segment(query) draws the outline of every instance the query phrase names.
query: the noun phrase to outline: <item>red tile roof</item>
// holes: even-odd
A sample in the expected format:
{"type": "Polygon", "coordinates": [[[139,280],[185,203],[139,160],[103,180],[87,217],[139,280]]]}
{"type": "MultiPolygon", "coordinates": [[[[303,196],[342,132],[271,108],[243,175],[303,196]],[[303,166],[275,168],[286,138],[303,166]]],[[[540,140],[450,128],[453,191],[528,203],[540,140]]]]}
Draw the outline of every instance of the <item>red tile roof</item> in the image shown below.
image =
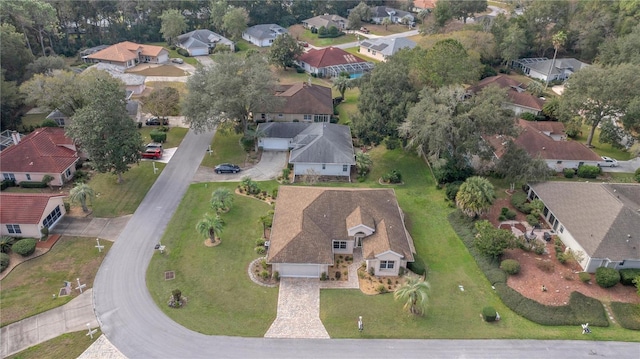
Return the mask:
{"type": "Polygon", "coordinates": [[[2,205],[0,208],[0,223],[5,224],[36,224],[40,222],[50,198],[61,197],[65,196],[58,194],[15,193],[0,193],[0,202],[2,205]]]}
{"type": "Polygon", "coordinates": [[[137,51],[140,50],[140,55],[156,57],[165,49],[161,46],[149,45],[142,45],[132,42],[126,41],[124,42],[118,43],[111,46],[86,57],[92,59],[120,62],[125,62],[134,59],[138,59],[137,51]]]}
{"type": "Polygon", "coordinates": [[[415,8],[426,9],[434,9],[436,5],[437,0],[414,0],[414,6],[415,8]]]}
{"type": "Polygon", "coordinates": [[[72,140],[66,137],[62,128],[45,127],[38,129],[26,136],[16,145],[11,146],[0,153],[0,171],[4,173],[8,172],[29,173],[62,173],[79,159],[72,140]]]}
{"type": "Polygon", "coordinates": [[[319,49],[313,49],[301,55],[298,59],[299,61],[304,62],[315,68],[322,68],[330,66],[353,63],[368,62],[339,48],[331,47],[327,48],[319,49]]]}

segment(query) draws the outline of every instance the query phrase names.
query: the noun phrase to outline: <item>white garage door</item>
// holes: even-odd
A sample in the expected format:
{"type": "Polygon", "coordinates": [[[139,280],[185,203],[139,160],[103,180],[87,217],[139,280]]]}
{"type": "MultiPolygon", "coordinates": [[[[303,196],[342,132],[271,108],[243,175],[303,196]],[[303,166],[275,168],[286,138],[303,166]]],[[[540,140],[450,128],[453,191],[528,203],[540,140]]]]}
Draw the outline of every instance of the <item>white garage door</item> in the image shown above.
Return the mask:
{"type": "Polygon", "coordinates": [[[190,55],[193,56],[206,56],[210,53],[208,53],[208,48],[204,47],[200,48],[194,48],[190,49],[190,55]]]}
{"type": "Polygon", "coordinates": [[[262,140],[262,144],[263,150],[270,151],[287,151],[289,148],[289,140],[287,139],[275,138],[263,138],[262,140]]]}
{"type": "Polygon", "coordinates": [[[280,268],[279,275],[281,277],[296,277],[319,278],[320,276],[320,266],[315,264],[279,264],[279,270],[280,268]]]}

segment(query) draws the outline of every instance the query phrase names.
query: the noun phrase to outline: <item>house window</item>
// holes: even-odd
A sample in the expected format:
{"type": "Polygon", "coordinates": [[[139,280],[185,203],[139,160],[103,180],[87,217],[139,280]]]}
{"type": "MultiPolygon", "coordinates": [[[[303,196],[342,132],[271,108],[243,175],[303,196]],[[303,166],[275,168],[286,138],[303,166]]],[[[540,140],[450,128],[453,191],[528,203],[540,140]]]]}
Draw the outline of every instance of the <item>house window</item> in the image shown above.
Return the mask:
{"type": "Polygon", "coordinates": [[[347,247],[347,242],[345,241],[340,241],[334,240],[333,243],[333,249],[346,249],[347,247]]]}
{"type": "Polygon", "coordinates": [[[12,173],[4,173],[3,176],[5,180],[8,180],[15,181],[15,175],[12,173]]]}
{"type": "Polygon", "coordinates": [[[562,164],[562,161],[557,161],[557,164],[562,164]]]}
{"type": "Polygon", "coordinates": [[[389,269],[394,269],[395,262],[393,261],[381,260],[380,263],[380,270],[389,269]]]}
{"type": "Polygon", "coordinates": [[[31,181],[31,177],[30,174],[26,174],[26,177],[27,181],[31,181]]]}
{"type": "Polygon", "coordinates": [[[57,219],[61,217],[61,215],[60,206],[58,205],[44,220],[43,222],[43,226],[49,228],[55,223],[57,219]]]}
{"type": "Polygon", "coordinates": [[[278,117],[281,118],[283,117],[283,114],[279,113],[281,114],[278,114],[278,117]]]}
{"type": "Polygon", "coordinates": [[[372,55],[376,55],[378,53],[376,51],[372,51],[372,55]]]}
{"type": "Polygon", "coordinates": [[[313,117],[312,119],[312,115],[308,114],[305,114],[304,117],[304,121],[312,121],[313,117]]]}
{"type": "Polygon", "coordinates": [[[65,126],[65,120],[63,119],[56,119],[55,121],[58,125],[59,126],[65,126]]]}
{"type": "Polygon", "coordinates": [[[562,233],[564,232],[564,227],[561,225],[559,229],[559,232],[562,233]]]}
{"type": "Polygon", "coordinates": [[[326,164],[322,164],[322,170],[325,170],[326,168],[326,164]]]}
{"type": "Polygon", "coordinates": [[[66,177],[70,177],[71,175],[71,170],[69,167],[65,172],[66,177]]]}
{"type": "Polygon", "coordinates": [[[22,233],[20,227],[20,225],[16,224],[7,224],[6,226],[9,233],[14,234],[20,234],[22,233]]]}
{"type": "Polygon", "coordinates": [[[348,165],[343,165],[343,172],[347,172],[348,170],[348,165]]]}

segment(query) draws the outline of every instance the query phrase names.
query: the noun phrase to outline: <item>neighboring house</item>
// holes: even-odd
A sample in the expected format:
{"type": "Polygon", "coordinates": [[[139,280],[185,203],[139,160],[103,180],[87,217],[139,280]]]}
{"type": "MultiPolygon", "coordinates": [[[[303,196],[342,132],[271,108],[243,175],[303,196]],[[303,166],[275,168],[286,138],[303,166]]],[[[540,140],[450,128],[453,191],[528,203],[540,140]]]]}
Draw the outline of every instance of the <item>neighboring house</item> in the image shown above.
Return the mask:
{"type": "Polygon", "coordinates": [[[61,186],[72,179],[76,170],[76,165],[79,160],[79,155],[75,145],[71,139],[65,136],[65,132],[63,128],[46,127],[38,129],[21,139],[17,136],[13,136],[15,144],[0,152],[0,171],[3,180],[14,180],[18,184],[23,181],[41,181],[46,174],[54,178],[49,184],[53,186],[61,186]]]}
{"type": "Polygon", "coordinates": [[[329,123],[292,123],[270,122],[259,124],[257,131],[259,135],[258,146],[266,151],[284,151],[291,150],[289,157],[289,163],[293,165],[293,174],[301,176],[311,172],[323,176],[331,176],[346,177],[350,180],[351,169],[355,164],[355,157],[350,129],[348,126],[329,123]]]}
{"type": "Polygon", "coordinates": [[[322,77],[337,77],[340,73],[345,72],[356,77],[360,76],[364,73],[369,71],[374,67],[373,63],[364,60],[339,48],[333,47],[318,49],[312,49],[298,57],[297,62],[306,72],[322,77]]]}
{"type": "Polygon", "coordinates": [[[338,15],[333,15],[325,14],[308,19],[302,21],[303,26],[307,29],[320,29],[322,26],[328,29],[333,26],[340,30],[343,30],[347,28],[348,20],[338,15]]]}
{"type": "Polygon", "coordinates": [[[207,29],[199,29],[178,36],[177,46],[186,50],[190,56],[206,56],[210,54],[216,46],[221,45],[227,46],[231,51],[235,51],[235,45],[232,41],[214,32],[207,29]]]}
{"type": "MultiPolygon", "coordinates": [[[[590,165],[597,166],[602,160],[602,158],[582,143],[576,141],[556,140],[565,136],[558,125],[554,125],[550,122],[546,124],[543,122],[531,122],[520,119],[518,124],[521,130],[517,138],[515,138],[514,143],[524,149],[531,157],[535,158],[539,157],[543,159],[550,168],[558,172],[562,172],[565,168],[576,169],[582,165],[590,165]]],[[[494,149],[495,158],[501,158],[505,150],[508,138],[500,135],[484,138],[490,143],[494,149]]]]}
{"type": "Polygon", "coordinates": [[[5,130],[0,133],[0,151],[1,151],[17,143],[19,143],[24,136],[16,131],[9,130],[5,130]]]}
{"type": "Polygon", "coordinates": [[[66,213],[65,207],[63,201],[64,195],[58,194],[14,193],[3,193],[0,194],[0,202],[2,205],[0,208],[0,235],[14,237],[18,237],[41,238],[43,235],[41,231],[45,227],[49,229],[53,228],[57,223],[66,213]]]}
{"type": "Polygon", "coordinates": [[[413,6],[412,11],[418,13],[425,10],[432,12],[434,8],[435,10],[437,0],[414,0],[413,2],[413,6]]]}
{"type": "Polygon", "coordinates": [[[264,113],[256,112],[257,120],[269,122],[273,121],[286,122],[300,121],[301,122],[328,122],[333,114],[333,104],[331,88],[304,82],[300,82],[292,85],[278,85],[276,88],[276,96],[285,100],[280,105],[275,107],[268,113],[264,113]]]}
{"type": "Polygon", "coordinates": [[[359,46],[358,52],[369,57],[382,61],[386,61],[388,57],[392,56],[401,49],[405,48],[412,49],[416,46],[416,43],[406,38],[381,38],[377,39],[368,39],[361,42],[359,46]]]}
{"type": "Polygon", "coordinates": [[[540,199],[545,205],[542,216],[566,246],[573,251],[583,255],[583,259],[579,262],[585,272],[593,273],[598,267],[607,267],[616,269],[631,268],[640,268],[640,184],[587,183],[583,182],[554,182],[531,184],[528,189],[529,199],[540,199]]]}
{"type": "Polygon", "coordinates": [[[86,70],[93,69],[104,71],[110,74],[111,76],[120,80],[125,84],[126,90],[131,92],[131,94],[140,95],[146,88],[145,81],[147,76],[140,75],[133,73],[126,73],[122,67],[116,65],[104,63],[97,63],[86,70]]]}
{"type": "Polygon", "coordinates": [[[276,24],[259,24],[246,29],[242,34],[242,38],[247,41],[257,46],[262,47],[266,47],[270,46],[277,37],[288,33],[288,30],[276,24]]]}
{"type": "Polygon", "coordinates": [[[56,122],[58,126],[63,127],[69,124],[69,117],[57,109],[55,109],[48,115],[47,115],[46,119],[55,121],[56,122]]]}
{"type": "Polygon", "coordinates": [[[389,18],[392,23],[403,24],[415,24],[415,17],[409,12],[383,6],[376,6],[371,8],[371,22],[377,24],[381,24],[385,18],[389,18]]]}
{"type": "Polygon", "coordinates": [[[498,75],[485,78],[476,85],[468,89],[472,92],[476,93],[489,86],[494,85],[507,90],[507,94],[510,100],[510,101],[503,104],[503,108],[511,109],[518,116],[524,113],[531,113],[535,115],[540,115],[545,101],[525,91],[525,88],[522,83],[506,75],[498,75]]]}
{"type": "Polygon", "coordinates": [[[110,47],[82,57],[85,62],[92,63],[102,63],[113,64],[125,68],[130,68],[135,66],[140,63],[151,63],[160,64],[169,61],[169,52],[162,47],[153,45],[143,45],[127,41],[108,46],[110,47]]]}
{"type": "Polygon", "coordinates": [[[556,80],[563,81],[567,79],[572,74],[590,65],[573,58],[558,58],[554,61],[547,58],[523,58],[512,62],[512,67],[519,69],[527,76],[547,82],[556,81],[556,80]]]}
{"type": "Polygon", "coordinates": [[[349,255],[361,250],[367,271],[373,271],[376,276],[398,276],[401,268],[406,268],[407,262],[413,262],[415,250],[412,239],[405,226],[403,213],[399,206],[393,189],[356,189],[280,186],[270,236],[267,261],[281,277],[296,277],[319,278],[323,273],[328,274],[328,267],[335,265],[335,255],[349,255]]]}

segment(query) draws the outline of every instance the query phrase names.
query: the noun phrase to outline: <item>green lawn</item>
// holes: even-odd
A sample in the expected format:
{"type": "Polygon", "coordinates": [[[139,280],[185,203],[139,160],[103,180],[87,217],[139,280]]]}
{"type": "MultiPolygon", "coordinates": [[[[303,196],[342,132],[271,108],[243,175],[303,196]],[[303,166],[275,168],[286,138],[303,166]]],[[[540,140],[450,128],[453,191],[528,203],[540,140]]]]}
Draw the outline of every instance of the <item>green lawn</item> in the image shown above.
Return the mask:
{"type": "MultiPolygon", "coordinates": [[[[629,151],[625,151],[618,149],[614,148],[609,144],[601,143],[599,142],[600,134],[600,128],[596,128],[592,142],[593,149],[598,155],[603,156],[607,156],[621,161],[625,161],[631,159],[631,155],[629,151]]],[[[586,144],[587,139],[590,132],[590,126],[586,125],[582,125],[581,132],[576,138],[576,140],[586,144]]]]}
{"type": "MultiPolygon", "coordinates": [[[[170,129],[167,133],[167,138],[163,145],[165,149],[179,146],[182,140],[186,135],[188,131],[188,128],[178,127],[170,127],[170,129]]],[[[142,137],[145,144],[152,142],[150,135],[150,132],[154,129],[158,128],[158,126],[144,126],[138,130],[142,137]]]]}
{"type": "Polygon", "coordinates": [[[345,90],[345,98],[343,102],[339,105],[337,107],[339,118],[339,124],[349,125],[351,122],[351,115],[357,113],[358,111],[357,105],[360,92],[359,88],[354,88],[345,90]]]}
{"type": "Polygon", "coordinates": [[[45,358],[68,359],[74,359],[80,356],[101,334],[99,327],[97,332],[94,336],[94,340],[92,340],[86,335],[87,331],[81,331],[64,334],[55,338],[31,347],[23,351],[6,358],[9,359],[40,359],[45,358]]]}
{"type": "Polygon", "coordinates": [[[346,34],[342,36],[335,38],[318,38],[318,35],[311,33],[311,31],[305,29],[299,36],[299,41],[305,41],[314,46],[319,47],[325,47],[329,46],[342,44],[357,41],[357,37],[352,34],[346,34]]]}
{"type": "Polygon", "coordinates": [[[71,296],[52,298],[52,293],[57,295],[64,281],[71,281],[76,287],[76,278],[80,278],[82,283],[86,283],[87,287],[91,288],[98,268],[113,243],[104,240],[100,243],[106,247],[100,254],[95,247],[96,243],[95,238],[61,237],[50,251],[39,257],[22,263],[12,270],[1,282],[0,301],[2,305],[2,315],[0,327],[62,305],[77,297],[78,292],[74,290],[71,296]]]}
{"type": "MultiPolygon", "coordinates": [[[[253,283],[247,275],[247,267],[252,260],[259,257],[254,250],[256,239],[261,238],[262,226],[257,220],[272,207],[261,201],[234,194],[234,204],[229,212],[222,215],[225,225],[221,236],[222,242],[218,247],[205,247],[204,242],[205,238],[196,232],[195,225],[209,209],[209,200],[212,192],[220,186],[235,190],[236,183],[206,183],[192,185],[187,192],[162,238],[162,243],[167,246],[166,254],[155,253],[147,272],[147,285],[152,296],[161,310],[178,323],[203,334],[259,337],[263,336],[275,318],[278,292],[277,288],[266,288],[253,283]],[[173,289],[180,289],[188,299],[188,304],[182,309],[170,309],[166,303],[173,289]],[[175,270],[176,279],[164,281],[164,271],[175,270]]],[[[260,182],[260,187],[269,191],[277,184],[260,182]]]]}
{"type": "Polygon", "coordinates": [[[247,153],[243,149],[240,143],[240,139],[242,138],[242,134],[236,134],[232,129],[228,129],[220,126],[214,137],[212,148],[215,150],[209,155],[205,155],[201,164],[203,166],[212,168],[221,163],[232,163],[237,164],[242,167],[244,164],[247,157],[247,153]]]}
{"type": "Polygon", "coordinates": [[[194,58],[192,57],[186,57],[181,55],[176,51],[178,50],[172,50],[167,46],[166,42],[156,42],[154,43],[147,43],[150,45],[160,46],[165,48],[169,53],[169,58],[181,58],[185,61],[184,62],[192,65],[195,66],[200,63],[194,58]]]}

